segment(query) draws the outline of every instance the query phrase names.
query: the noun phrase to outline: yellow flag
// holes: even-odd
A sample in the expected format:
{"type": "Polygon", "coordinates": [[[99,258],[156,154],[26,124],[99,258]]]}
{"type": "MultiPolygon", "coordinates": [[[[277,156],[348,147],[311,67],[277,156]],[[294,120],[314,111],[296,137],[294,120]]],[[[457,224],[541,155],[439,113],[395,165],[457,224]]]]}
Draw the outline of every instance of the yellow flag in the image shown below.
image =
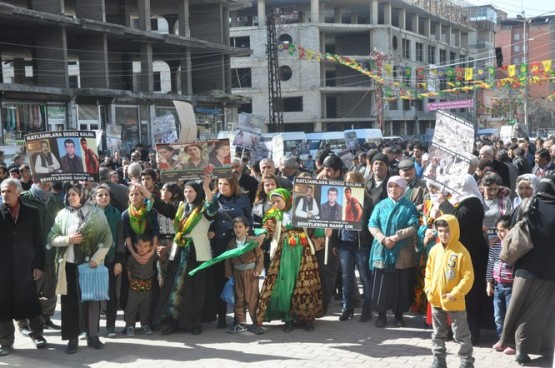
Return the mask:
{"type": "Polygon", "coordinates": [[[465,80],[468,81],[472,80],[473,78],[473,68],[465,68],[465,80]]]}
{"type": "Polygon", "coordinates": [[[516,69],[515,65],[508,65],[507,68],[508,77],[513,77],[515,75],[516,71],[516,69]]]}
{"type": "Polygon", "coordinates": [[[384,64],[384,68],[388,76],[391,76],[392,74],[392,68],[393,70],[392,64],[384,64]]]}
{"type": "Polygon", "coordinates": [[[548,72],[551,71],[552,67],[552,61],[550,60],[546,60],[542,61],[544,72],[548,72]]]}

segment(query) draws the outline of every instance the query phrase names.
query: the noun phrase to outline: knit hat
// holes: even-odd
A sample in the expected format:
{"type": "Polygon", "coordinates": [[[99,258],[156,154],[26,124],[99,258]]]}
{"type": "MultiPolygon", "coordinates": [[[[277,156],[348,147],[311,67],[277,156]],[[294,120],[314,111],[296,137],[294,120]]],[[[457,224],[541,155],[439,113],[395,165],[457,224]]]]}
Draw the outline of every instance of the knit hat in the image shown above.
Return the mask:
{"type": "Polygon", "coordinates": [[[389,161],[387,155],[384,154],[380,152],[379,152],[375,154],[372,159],[372,163],[374,163],[376,161],[380,161],[384,162],[388,167],[389,165],[389,161]]]}

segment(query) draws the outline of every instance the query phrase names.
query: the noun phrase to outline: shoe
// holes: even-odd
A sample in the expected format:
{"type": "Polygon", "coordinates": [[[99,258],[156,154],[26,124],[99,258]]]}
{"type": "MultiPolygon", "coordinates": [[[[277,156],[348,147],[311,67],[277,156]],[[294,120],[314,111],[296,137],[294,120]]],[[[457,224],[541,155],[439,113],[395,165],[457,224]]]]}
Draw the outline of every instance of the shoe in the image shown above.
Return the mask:
{"type": "Polygon", "coordinates": [[[168,335],[173,333],[174,331],[175,333],[175,329],[172,325],[166,324],[167,325],[162,325],[162,328],[161,326],[160,331],[161,335],[168,335]]]}
{"type": "Polygon", "coordinates": [[[339,318],[340,321],[345,321],[349,319],[354,317],[354,309],[352,308],[346,308],[342,310],[342,313],[339,318]]]}
{"type": "Polygon", "coordinates": [[[44,322],[44,329],[61,330],[61,326],[56,324],[50,319],[46,319],[44,322]]]}
{"type": "Polygon", "coordinates": [[[305,330],[310,332],[314,331],[314,326],[312,322],[306,322],[305,325],[305,330]]]}
{"type": "Polygon", "coordinates": [[[446,358],[434,357],[433,364],[432,362],[431,368],[447,368],[446,358]]]}
{"type": "Polygon", "coordinates": [[[202,327],[196,327],[192,328],[192,331],[191,331],[193,335],[200,335],[202,331],[201,328],[202,327]]]}
{"type": "Polygon", "coordinates": [[[531,359],[528,354],[525,353],[520,351],[516,351],[516,360],[518,364],[523,365],[527,364],[527,363],[531,362],[531,359]]]}
{"type": "Polygon", "coordinates": [[[134,331],[134,327],[133,326],[130,326],[126,327],[125,331],[125,335],[128,337],[134,337],[135,335],[134,331]]]}
{"type": "Polygon", "coordinates": [[[395,327],[399,328],[407,326],[406,325],[402,315],[398,316],[395,316],[395,327]]]}
{"type": "Polygon", "coordinates": [[[74,354],[77,352],[78,346],[78,338],[74,338],[69,340],[66,351],[67,354],[74,354]]]}
{"type": "Polygon", "coordinates": [[[264,329],[262,327],[255,324],[254,323],[250,329],[251,332],[258,335],[264,334],[264,329]]]}
{"type": "Polygon", "coordinates": [[[286,332],[291,332],[293,329],[293,323],[292,321],[289,321],[285,322],[285,323],[283,327],[283,331],[286,332]]]}
{"type": "Polygon", "coordinates": [[[142,334],[147,335],[151,335],[153,332],[149,326],[147,325],[145,325],[141,327],[141,330],[142,334]]]}
{"type": "Polygon", "coordinates": [[[504,354],[509,355],[515,355],[516,353],[515,349],[514,349],[510,347],[506,347],[503,351],[504,354]]]}
{"type": "Polygon", "coordinates": [[[113,327],[107,327],[107,331],[106,336],[109,338],[115,338],[117,335],[115,331],[115,328],[113,327]]]}
{"type": "Polygon", "coordinates": [[[47,346],[47,342],[45,338],[44,337],[40,335],[33,339],[33,342],[36,348],[39,349],[45,348],[47,346]]]}
{"type": "Polygon", "coordinates": [[[100,341],[98,337],[87,338],[87,346],[91,347],[97,350],[101,350],[105,348],[105,345],[100,341]]]}
{"type": "Polygon", "coordinates": [[[220,317],[218,317],[217,328],[220,329],[225,329],[227,326],[226,317],[224,316],[220,317]]]}
{"type": "Polygon", "coordinates": [[[29,337],[29,336],[31,333],[30,329],[27,327],[19,327],[19,331],[21,335],[25,337],[29,337]]]}
{"type": "Polygon", "coordinates": [[[234,334],[248,331],[247,327],[243,324],[237,324],[230,330],[226,332],[233,334],[234,334]]]}
{"type": "Polygon", "coordinates": [[[0,356],[6,356],[12,353],[13,351],[13,347],[12,345],[6,346],[2,345],[1,347],[0,345],[0,356]]]}
{"type": "Polygon", "coordinates": [[[459,368],[474,368],[474,361],[472,357],[472,360],[461,361],[459,368]]]}
{"type": "Polygon", "coordinates": [[[501,343],[501,341],[498,341],[491,347],[495,350],[499,352],[503,351],[503,347],[501,343]]]}
{"type": "Polygon", "coordinates": [[[358,322],[365,322],[372,319],[372,313],[370,307],[366,306],[363,306],[363,309],[361,314],[358,320],[358,322]]]}
{"type": "Polygon", "coordinates": [[[387,321],[386,314],[384,313],[379,313],[378,317],[375,324],[376,327],[381,328],[385,327],[387,325],[387,321]]]}

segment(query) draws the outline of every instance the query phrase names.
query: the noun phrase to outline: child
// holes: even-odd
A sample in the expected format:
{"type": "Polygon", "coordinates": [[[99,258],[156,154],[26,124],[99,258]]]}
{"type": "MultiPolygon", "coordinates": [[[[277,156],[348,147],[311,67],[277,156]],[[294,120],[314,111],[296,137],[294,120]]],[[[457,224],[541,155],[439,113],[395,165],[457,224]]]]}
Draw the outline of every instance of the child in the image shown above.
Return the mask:
{"type": "MultiPolygon", "coordinates": [[[[497,335],[499,339],[502,333],[504,320],[511,296],[513,280],[513,268],[509,265],[501,261],[499,257],[501,250],[501,243],[497,241],[489,250],[486,278],[487,282],[487,295],[494,298],[494,315],[497,335]]],[[[510,229],[511,215],[502,215],[496,222],[496,231],[498,236],[501,241],[508,233],[510,229]]],[[[503,347],[499,341],[492,347],[497,351],[502,351],[508,355],[515,355],[515,350],[511,347],[503,347]]]]}
{"type": "Polygon", "coordinates": [[[432,348],[434,359],[432,368],[446,368],[446,349],[445,344],[448,332],[448,314],[450,317],[455,341],[461,345],[458,354],[461,359],[461,368],[473,368],[474,359],[472,355],[473,351],[470,332],[467,321],[465,302],[465,296],[471,289],[474,279],[474,273],[470,256],[468,251],[459,241],[460,228],[456,217],[452,215],[442,215],[435,222],[435,227],[440,241],[430,251],[426,268],[424,290],[432,309],[432,322],[433,326],[432,341],[432,348]]]}
{"type": "MultiPolygon", "coordinates": [[[[247,307],[253,324],[251,330],[256,334],[263,334],[264,330],[258,324],[256,318],[256,311],[259,294],[258,283],[258,278],[264,266],[264,254],[259,246],[239,256],[226,260],[225,269],[226,278],[235,277],[235,295],[236,297],[234,309],[235,325],[229,333],[236,333],[248,331],[245,325],[246,320],[245,311],[245,304],[247,307]]],[[[233,219],[233,226],[235,238],[230,241],[227,246],[227,250],[244,247],[248,241],[256,241],[256,238],[248,236],[249,228],[249,223],[247,218],[240,216],[233,219]]]]}
{"type": "Polygon", "coordinates": [[[140,235],[135,245],[136,251],[140,257],[152,254],[146,264],[141,264],[133,257],[129,257],[127,261],[127,268],[129,283],[130,283],[127,302],[124,317],[126,324],[125,333],[128,338],[134,336],[134,329],[137,313],[139,313],[142,333],[146,335],[152,334],[152,330],[149,326],[151,301],[152,297],[151,293],[154,276],[155,276],[154,263],[157,257],[155,253],[152,253],[153,243],[152,239],[146,235],[140,235]]]}

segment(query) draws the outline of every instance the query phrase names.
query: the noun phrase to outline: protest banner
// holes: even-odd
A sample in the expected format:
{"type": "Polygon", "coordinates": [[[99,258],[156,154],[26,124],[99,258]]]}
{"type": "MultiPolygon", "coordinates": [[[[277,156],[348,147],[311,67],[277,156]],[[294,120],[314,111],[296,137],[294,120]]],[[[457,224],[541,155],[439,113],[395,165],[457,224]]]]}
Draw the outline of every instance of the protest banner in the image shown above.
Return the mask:
{"type": "Polygon", "coordinates": [[[179,181],[200,179],[203,175],[208,174],[214,175],[220,177],[225,177],[231,174],[231,160],[229,139],[221,139],[219,140],[195,141],[187,143],[161,144],[156,144],[157,158],[157,162],[160,172],[162,182],[179,181]]]}
{"type": "Polygon", "coordinates": [[[175,117],[171,114],[153,118],[151,120],[152,142],[155,144],[163,144],[174,143],[178,141],[178,135],[175,122],[175,117]]]}
{"type": "Polygon", "coordinates": [[[464,183],[464,174],[468,173],[470,161],[473,157],[472,152],[474,145],[474,128],[472,124],[459,117],[438,109],[436,116],[436,123],[432,140],[429,150],[429,159],[426,167],[424,171],[424,177],[428,182],[444,191],[460,194],[464,183]]]}
{"type": "Polygon", "coordinates": [[[312,228],[322,228],[345,229],[361,231],[363,225],[361,221],[364,204],[364,185],[361,183],[345,183],[344,181],[316,179],[295,178],[293,194],[293,215],[292,220],[293,226],[312,228]]]}
{"type": "Polygon", "coordinates": [[[114,151],[122,151],[122,125],[108,124],[106,126],[106,133],[107,149],[113,154],[114,151]]]}
{"type": "Polygon", "coordinates": [[[31,170],[34,182],[45,181],[88,181],[99,182],[99,164],[96,133],[92,131],[59,131],[55,132],[48,132],[29,134],[25,136],[25,142],[30,161],[31,170]]]}
{"type": "Polygon", "coordinates": [[[234,138],[233,145],[237,147],[240,147],[245,149],[254,150],[260,140],[262,130],[261,128],[263,125],[265,118],[261,116],[253,115],[254,114],[241,113],[239,116],[237,131],[234,138]]]}

